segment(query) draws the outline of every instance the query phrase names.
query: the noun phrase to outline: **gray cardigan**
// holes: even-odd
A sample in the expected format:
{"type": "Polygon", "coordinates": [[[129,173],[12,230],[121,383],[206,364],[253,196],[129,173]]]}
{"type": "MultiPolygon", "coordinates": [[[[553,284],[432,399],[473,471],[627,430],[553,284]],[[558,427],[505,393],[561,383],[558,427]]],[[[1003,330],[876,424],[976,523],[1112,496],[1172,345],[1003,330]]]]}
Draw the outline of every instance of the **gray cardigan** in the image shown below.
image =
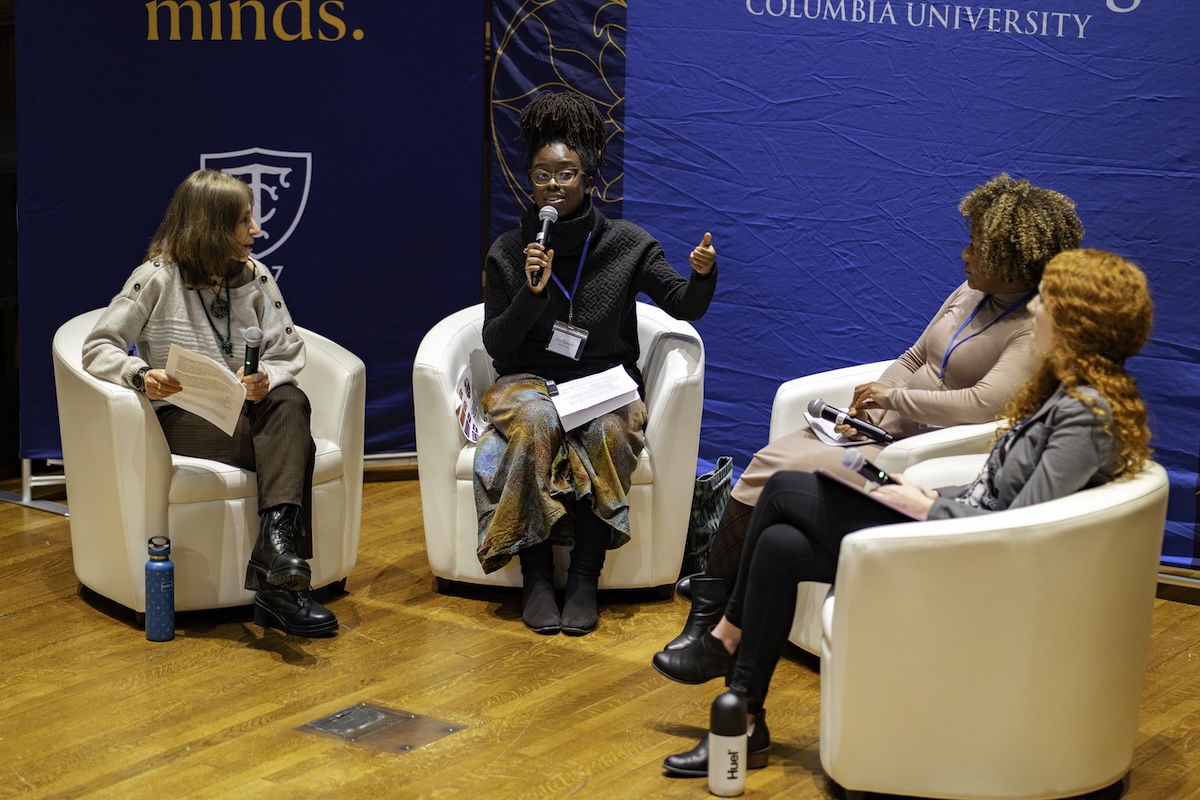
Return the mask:
{"type": "MultiPolygon", "coordinates": [[[[1027,506],[1065,496],[1082,489],[1108,482],[1118,467],[1113,437],[1105,429],[1105,423],[1112,420],[1110,405],[1093,387],[1080,386],[1078,393],[1093,400],[1105,416],[1097,416],[1089,406],[1060,389],[1046,401],[1038,411],[1010,435],[1011,443],[999,442],[987,460],[994,470],[993,484],[988,494],[997,510],[1027,506]]],[[[938,488],[940,496],[929,510],[929,519],[960,517],[988,513],[989,509],[965,504],[954,499],[966,496],[976,484],[966,486],[938,488]]]]}
{"type": "MultiPolygon", "coordinates": [[[[292,383],[305,362],[304,346],[269,269],[253,258],[249,263],[244,284],[229,291],[232,305],[229,328],[233,341],[233,353],[224,355],[202,306],[213,298],[210,291],[190,289],[175,266],[161,261],[146,262],[133,271],[119,294],[114,297],[83,345],[82,365],[91,374],[125,386],[140,367],[164,368],[171,343],[226,364],[232,373],[242,366],[244,355],[244,330],[256,325],[265,333],[260,358],[260,370],[267,374],[271,387],[292,383]],[[137,345],[137,356],[129,355],[128,345],[137,345]]],[[[226,330],[224,319],[214,319],[223,338],[226,330]]]]}

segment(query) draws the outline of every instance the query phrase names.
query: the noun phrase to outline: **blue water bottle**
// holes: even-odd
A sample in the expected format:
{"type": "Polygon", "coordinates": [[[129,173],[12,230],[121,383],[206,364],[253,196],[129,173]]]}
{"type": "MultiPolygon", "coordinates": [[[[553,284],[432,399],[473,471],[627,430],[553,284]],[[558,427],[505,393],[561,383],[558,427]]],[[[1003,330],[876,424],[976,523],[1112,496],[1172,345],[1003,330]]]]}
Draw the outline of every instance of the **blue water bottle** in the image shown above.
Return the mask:
{"type": "Polygon", "coordinates": [[[174,638],[174,566],[170,558],[170,540],[164,536],[154,536],[148,540],[148,551],[149,559],[146,564],[145,609],[145,633],[148,641],[168,641],[174,638]]]}

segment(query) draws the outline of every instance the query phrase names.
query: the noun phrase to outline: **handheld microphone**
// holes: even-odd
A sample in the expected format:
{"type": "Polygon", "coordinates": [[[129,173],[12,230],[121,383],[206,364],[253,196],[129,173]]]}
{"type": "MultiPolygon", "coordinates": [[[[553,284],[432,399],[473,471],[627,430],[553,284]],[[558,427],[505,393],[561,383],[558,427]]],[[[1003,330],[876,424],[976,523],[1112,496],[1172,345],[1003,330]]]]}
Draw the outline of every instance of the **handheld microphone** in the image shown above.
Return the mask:
{"type": "Polygon", "coordinates": [[[251,326],[245,330],[244,335],[245,342],[244,375],[249,376],[259,371],[259,358],[263,335],[262,330],[256,326],[251,326]]]}
{"type": "Polygon", "coordinates": [[[872,483],[879,485],[892,484],[897,483],[887,473],[879,469],[865,458],[858,450],[847,449],[842,456],[842,466],[849,471],[856,473],[872,483]]]}
{"type": "Polygon", "coordinates": [[[859,418],[849,416],[847,412],[830,406],[818,398],[814,398],[809,403],[807,409],[809,414],[815,417],[820,417],[832,422],[836,425],[849,425],[853,427],[860,433],[878,442],[885,443],[890,443],[894,441],[894,437],[882,429],[859,418]]]}
{"type": "MultiPolygon", "coordinates": [[[[559,215],[557,209],[551,205],[545,205],[539,211],[538,216],[542,223],[541,229],[535,238],[535,242],[546,249],[550,226],[557,221],[559,215]]],[[[541,280],[543,270],[539,269],[531,275],[531,285],[536,286],[541,280]]]]}

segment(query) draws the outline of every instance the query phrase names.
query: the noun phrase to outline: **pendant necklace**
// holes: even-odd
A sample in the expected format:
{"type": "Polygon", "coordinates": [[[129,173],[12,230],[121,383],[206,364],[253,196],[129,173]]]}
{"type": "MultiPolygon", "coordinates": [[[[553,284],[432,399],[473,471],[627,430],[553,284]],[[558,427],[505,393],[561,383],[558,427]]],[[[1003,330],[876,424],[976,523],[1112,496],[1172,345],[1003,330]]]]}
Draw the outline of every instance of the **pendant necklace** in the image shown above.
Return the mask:
{"type": "MultiPolygon", "coordinates": [[[[218,319],[223,318],[229,313],[230,307],[229,301],[225,298],[221,297],[220,287],[217,287],[216,293],[214,298],[209,305],[209,308],[213,317],[218,319]]],[[[225,290],[228,292],[228,285],[225,290]]]]}
{"type": "Polygon", "coordinates": [[[225,285],[225,297],[221,299],[219,286],[217,292],[217,296],[211,303],[211,316],[209,312],[210,307],[205,305],[203,296],[201,295],[201,306],[210,325],[220,344],[222,351],[227,358],[233,355],[233,347],[231,331],[231,319],[228,281],[225,285]],[[226,334],[223,338],[213,321],[212,316],[219,318],[224,317],[226,322],[226,334]]]}

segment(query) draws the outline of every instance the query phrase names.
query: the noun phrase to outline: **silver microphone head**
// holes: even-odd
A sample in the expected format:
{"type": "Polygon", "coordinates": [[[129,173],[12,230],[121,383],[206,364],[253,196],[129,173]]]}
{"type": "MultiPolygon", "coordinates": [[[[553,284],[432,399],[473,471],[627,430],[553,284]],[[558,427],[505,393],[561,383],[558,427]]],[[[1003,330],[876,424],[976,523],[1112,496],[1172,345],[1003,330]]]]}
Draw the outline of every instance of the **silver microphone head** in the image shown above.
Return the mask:
{"type": "Polygon", "coordinates": [[[540,221],[556,222],[559,216],[557,209],[551,205],[544,205],[539,211],[538,216],[540,221]]]}
{"type": "Polygon", "coordinates": [[[851,471],[858,471],[865,465],[865,459],[861,452],[856,449],[847,448],[843,453],[841,459],[843,467],[851,471]]]}
{"type": "Polygon", "coordinates": [[[245,329],[244,336],[246,343],[251,346],[260,346],[263,339],[263,331],[257,326],[252,326],[245,329]]]}
{"type": "Polygon", "coordinates": [[[820,398],[814,398],[808,403],[807,410],[809,414],[815,417],[821,416],[821,412],[826,404],[820,398]]]}

